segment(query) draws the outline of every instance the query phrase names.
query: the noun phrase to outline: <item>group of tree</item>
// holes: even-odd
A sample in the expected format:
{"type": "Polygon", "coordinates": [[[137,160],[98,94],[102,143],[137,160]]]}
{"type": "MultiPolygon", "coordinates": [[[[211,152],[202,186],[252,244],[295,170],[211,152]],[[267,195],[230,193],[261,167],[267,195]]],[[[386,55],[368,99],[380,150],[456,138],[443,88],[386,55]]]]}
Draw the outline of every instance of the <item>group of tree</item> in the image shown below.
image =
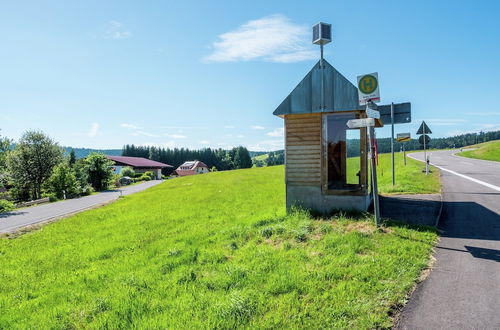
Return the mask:
{"type": "Polygon", "coordinates": [[[100,190],[107,189],[113,178],[113,162],[107,159],[104,154],[93,153],[85,158],[77,160],[74,152],[67,153],[52,139],[41,131],[26,131],[12,149],[10,139],[0,137],[0,186],[3,192],[0,199],[18,201],[37,199],[47,196],[57,199],[66,198],[89,194],[94,190],[100,190]]]}
{"type": "MultiPolygon", "coordinates": [[[[123,146],[122,156],[141,157],[172,165],[174,169],[186,161],[195,160],[203,161],[209,168],[214,168],[220,171],[225,170],[248,168],[252,167],[252,161],[249,152],[246,148],[241,146],[230,149],[230,150],[206,148],[198,150],[193,150],[185,148],[163,148],[152,146],[136,146],[132,144],[123,146]]],[[[163,174],[167,175],[173,170],[171,169],[165,169],[163,174]]]]}
{"type": "Polygon", "coordinates": [[[264,153],[258,154],[252,159],[253,163],[253,165],[257,167],[270,166],[280,165],[284,164],[285,157],[284,156],[284,150],[277,150],[279,151],[275,151],[264,153]],[[263,154],[267,154],[267,158],[261,159],[259,156],[263,154]]]}

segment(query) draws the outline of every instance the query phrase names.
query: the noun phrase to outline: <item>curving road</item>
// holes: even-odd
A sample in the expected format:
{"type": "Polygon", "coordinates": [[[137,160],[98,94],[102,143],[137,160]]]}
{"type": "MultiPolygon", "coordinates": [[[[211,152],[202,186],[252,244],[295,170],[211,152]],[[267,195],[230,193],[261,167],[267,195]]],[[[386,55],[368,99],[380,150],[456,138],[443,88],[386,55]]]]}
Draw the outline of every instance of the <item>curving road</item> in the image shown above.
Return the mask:
{"type": "MultiPolygon", "coordinates": [[[[458,150],[434,151],[430,153],[430,163],[440,168],[443,188],[443,210],[438,227],[442,233],[435,253],[436,261],[428,278],[418,285],[401,315],[397,328],[404,329],[500,329],[500,163],[466,158],[454,155],[458,150]]],[[[423,153],[415,153],[408,156],[423,162],[423,153]]]]}
{"type": "Polygon", "coordinates": [[[13,232],[23,227],[35,224],[56,218],[75,213],[104,204],[112,201],[118,198],[120,194],[127,195],[135,193],[156,185],[162,182],[162,180],[155,180],[146,182],[131,186],[124,187],[119,190],[101,192],[97,194],[58,202],[34,206],[10,212],[0,213],[0,233],[6,233],[13,232]]]}

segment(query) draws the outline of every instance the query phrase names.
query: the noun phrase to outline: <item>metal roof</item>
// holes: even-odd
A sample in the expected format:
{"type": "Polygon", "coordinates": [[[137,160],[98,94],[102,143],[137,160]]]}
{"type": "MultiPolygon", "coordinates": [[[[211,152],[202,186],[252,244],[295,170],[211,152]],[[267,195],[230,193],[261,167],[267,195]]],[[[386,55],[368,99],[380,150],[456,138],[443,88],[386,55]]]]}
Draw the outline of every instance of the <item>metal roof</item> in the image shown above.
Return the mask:
{"type": "Polygon", "coordinates": [[[129,166],[140,168],[154,168],[173,167],[173,166],[159,162],[140,157],[120,156],[112,156],[106,155],[107,158],[116,162],[117,163],[123,164],[129,166]]]}
{"type": "Polygon", "coordinates": [[[358,94],[356,86],[354,85],[325,60],[323,60],[323,69],[321,69],[319,61],[287,97],[283,101],[272,114],[279,116],[294,114],[300,114],[326,112],[359,110],[358,99],[358,94]],[[325,107],[321,110],[321,70],[323,70],[324,78],[324,89],[325,91],[324,100],[325,107]]]}

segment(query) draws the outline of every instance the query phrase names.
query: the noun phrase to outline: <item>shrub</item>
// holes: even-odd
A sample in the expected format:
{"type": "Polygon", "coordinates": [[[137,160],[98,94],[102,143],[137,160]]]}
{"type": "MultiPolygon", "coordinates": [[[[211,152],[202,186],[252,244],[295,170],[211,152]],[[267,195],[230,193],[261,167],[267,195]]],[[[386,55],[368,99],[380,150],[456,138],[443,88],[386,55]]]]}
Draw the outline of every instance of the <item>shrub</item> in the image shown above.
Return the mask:
{"type": "Polygon", "coordinates": [[[109,160],[104,154],[100,153],[93,152],[86,157],[83,162],[85,171],[88,177],[89,182],[95,190],[103,190],[107,189],[113,178],[113,168],[114,164],[113,161],[109,160]]]}
{"type": "Polygon", "coordinates": [[[59,199],[55,193],[51,192],[52,193],[46,193],[42,194],[42,197],[47,197],[49,198],[49,202],[54,202],[59,200],[59,199]]]}
{"type": "Polygon", "coordinates": [[[135,172],[132,167],[125,167],[121,169],[120,175],[123,177],[134,177],[136,173],[135,172]]]}
{"type": "Polygon", "coordinates": [[[151,179],[151,177],[145,174],[148,172],[144,173],[141,177],[138,178],[140,182],[141,181],[150,181],[151,179]]]}
{"type": "Polygon", "coordinates": [[[5,200],[0,200],[0,212],[6,212],[10,211],[14,209],[14,204],[12,202],[5,200]]]}
{"type": "Polygon", "coordinates": [[[61,199],[73,196],[77,194],[79,189],[77,180],[74,171],[67,163],[63,162],[55,166],[52,173],[47,182],[46,187],[49,192],[54,194],[54,197],[61,199]]]}
{"type": "MultiPolygon", "coordinates": [[[[152,180],[155,179],[156,175],[151,171],[147,171],[142,175],[144,176],[148,176],[150,180],[152,180]]],[[[149,180],[145,180],[148,181],[149,181],[149,180]]]]}
{"type": "Polygon", "coordinates": [[[87,186],[82,187],[80,193],[82,196],[86,196],[91,195],[94,191],[93,187],[90,185],[85,185],[87,186]]]}

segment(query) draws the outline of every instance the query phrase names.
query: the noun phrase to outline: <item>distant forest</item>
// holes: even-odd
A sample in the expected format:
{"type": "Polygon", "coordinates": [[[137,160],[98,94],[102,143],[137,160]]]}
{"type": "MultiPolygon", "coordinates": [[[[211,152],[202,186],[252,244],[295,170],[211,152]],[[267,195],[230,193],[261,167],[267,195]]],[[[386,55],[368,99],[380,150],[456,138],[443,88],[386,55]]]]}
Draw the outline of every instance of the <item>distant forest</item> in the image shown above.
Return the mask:
{"type": "MultiPolygon", "coordinates": [[[[252,162],[249,151],[244,146],[236,147],[229,150],[205,148],[198,150],[192,150],[185,148],[162,148],[151,146],[137,146],[133,145],[125,145],[122,150],[122,156],[142,157],[168,164],[176,168],[186,161],[197,160],[204,162],[210,169],[214,167],[218,170],[228,170],[252,167],[252,162]]],[[[165,174],[169,174],[169,170],[165,169],[165,174]]]]}

